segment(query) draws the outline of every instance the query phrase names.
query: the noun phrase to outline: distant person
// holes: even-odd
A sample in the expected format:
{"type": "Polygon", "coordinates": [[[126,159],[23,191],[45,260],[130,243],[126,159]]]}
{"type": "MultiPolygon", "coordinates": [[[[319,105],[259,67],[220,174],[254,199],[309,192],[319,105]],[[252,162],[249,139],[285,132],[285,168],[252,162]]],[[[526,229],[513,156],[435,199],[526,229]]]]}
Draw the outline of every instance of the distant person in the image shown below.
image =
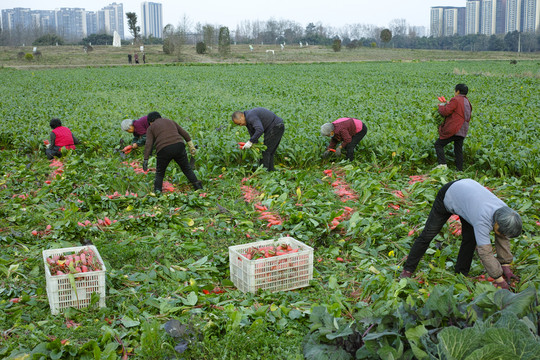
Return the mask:
{"type": "Polygon", "coordinates": [[[146,55],[147,54],[143,53],[142,60],[143,60],[143,64],[146,64],[146,55]]]}
{"type": "Polygon", "coordinates": [[[131,64],[132,64],[132,55],[130,54],[128,54],[128,63],[131,64]]]}
{"type": "Polygon", "coordinates": [[[69,128],[63,126],[60,120],[54,117],[50,122],[50,127],[52,128],[52,132],[50,134],[50,139],[49,144],[45,152],[48,159],[51,160],[55,157],[62,157],[62,148],[73,150],[76,148],[75,145],[80,143],[78,139],[73,135],[69,128]]]}
{"type": "Polygon", "coordinates": [[[249,140],[241,149],[249,149],[253,144],[258,142],[259,138],[264,134],[264,145],[266,145],[266,150],[263,151],[261,163],[268,171],[274,171],[274,157],[283,135],[285,129],[283,120],[272,112],[264,108],[256,108],[243,112],[237,111],[232,114],[232,121],[237,125],[247,127],[248,132],[251,136],[249,140]]]}
{"type": "Polygon", "coordinates": [[[435,143],[435,147],[438,163],[438,167],[445,168],[447,167],[444,149],[445,146],[451,142],[454,142],[455,165],[458,171],[463,171],[463,143],[469,128],[469,123],[471,118],[472,106],[466,96],[468,92],[468,87],[464,84],[457,84],[455,87],[455,96],[447,103],[443,103],[439,104],[438,109],[439,113],[445,118],[444,122],[438,127],[439,137],[435,143]]]}
{"type": "Polygon", "coordinates": [[[361,120],[353,118],[340,118],[332,122],[321,125],[321,135],[331,137],[331,139],[327,149],[323,154],[323,158],[326,158],[330,153],[331,149],[335,151],[336,156],[340,157],[343,149],[346,150],[346,156],[349,161],[354,160],[354,152],[356,147],[366,134],[367,132],[367,127],[361,120]],[[339,142],[342,144],[338,146],[339,142]]]}
{"type": "Polygon", "coordinates": [[[157,194],[162,191],[163,181],[166,170],[171,160],[175,160],[195,190],[202,189],[202,183],[198,180],[189,163],[185,147],[184,141],[187,142],[191,156],[196,156],[196,149],[189,134],[185,130],[172,120],[162,118],[158,112],[152,112],[148,114],[147,119],[150,125],[147,131],[147,141],[144,154],[143,170],[147,171],[149,157],[152,151],[152,148],[155,144],[157,161],[156,168],[156,173],[154,183],[154,190],[157,194]]]}
{"type": "Polygon", "coordinates": [[[471,179],[462,179],[447,183],[439,190],[422,232],[414,242],[411,248],[400,277],[405,278],[411,277],[434,237],[439,233],[452,214],[458,215],[462,226],[462,239],[455,266],[455,272],[468,276],[475,251],[475,249],[490,278],[495,279],[493,285],[500,288],[509,289],[508,282],[518,278],[513,273],[510,267],[513,257],[511,252],[509,239],[519,236],[522,230],[522,220],[518,213],[510,208],[501,200],[490,191],[477,182],[471,179]],[[492,230],[495,234],[495,251],[498,257],[494,257],[490,236],[492,230]]]}
{"type": "Polygon", "coordinates": [[[121,122],[121,129],[129,133],[133,134],[133,138],[131,142],[132,150],[145,145],[146,141],[146,135],[149,124],[147,120],[147,116],[143,116],[137,120],[126,119],[121,122]]]}
{"type": "Polygon", "coordinates": [[[137,52],[136,54],[135,52],[134,57],[135,64],[139,64],[139,57],[137,52]]]}

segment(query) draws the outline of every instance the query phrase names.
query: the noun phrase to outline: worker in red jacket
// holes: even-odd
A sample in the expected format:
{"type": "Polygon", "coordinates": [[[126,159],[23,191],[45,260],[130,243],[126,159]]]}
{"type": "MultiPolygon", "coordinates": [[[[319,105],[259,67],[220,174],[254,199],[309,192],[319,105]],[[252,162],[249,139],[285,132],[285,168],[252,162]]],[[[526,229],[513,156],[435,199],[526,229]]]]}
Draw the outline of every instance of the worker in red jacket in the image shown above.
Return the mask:
{"type": "Polygon", "coordinates": [[[331,150],[335,150],[336,156],[341,156],[342,149],[346,149],[346,156],[348,160],[352,161],[354,157],[354,151],[357,145],[367,133],[367,127],[361,120],[352,118],[340,118],[330,123],[326,123],[321,126],[321,135],[331,137],[331,140],[327,149],[323,154],[322,158],[326,158],[329,155],[331,150]]]}
{"type": "Polygon", "coordinates": [[[464,84],[457,84],[455,87],[455,96],[449,102],[439,104],[438,111],[445,118],[444,122],[438,128],[439,136],[435,143],[435,148],[439,167],[447,168],[445,157],[444,147],[451,142],[454,142],[454,150],[456,167],[459,171],[463,171],[463,143],[469,128],[469,123],[471,118],[472,106],[466,96],[468,92],[468,87],[464,84]]]}
{"type": "Polygon", "coordinates": [[[50,122],[50,126],[52,129],[50,136],[50,142],[45,152],[48,159],[51,160],[55,157],[53,156],[62,157],[62,148],[73,150],[76,148],[75,145],[80,143],[78,139],[73,135],[69,128],[63,126],[60,120],[54,117],[50,122]]]}

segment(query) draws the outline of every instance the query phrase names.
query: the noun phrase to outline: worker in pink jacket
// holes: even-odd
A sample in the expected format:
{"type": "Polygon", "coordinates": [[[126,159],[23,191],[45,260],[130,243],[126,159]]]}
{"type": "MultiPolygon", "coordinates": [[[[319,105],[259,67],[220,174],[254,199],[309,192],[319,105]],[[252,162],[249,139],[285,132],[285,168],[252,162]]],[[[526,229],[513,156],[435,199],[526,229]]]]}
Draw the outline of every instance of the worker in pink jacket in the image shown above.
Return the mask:
{"type": "Polygon", "coordinates": [[[321,135],[331,137],[331,140],[327,149],[323,154],[322,158],[326,158],[330,153],[330,151],[334,150],[337,157],[341,156],[342,149],[346,149],[346,158],[351,161],[354,159],[354,151],[359,142],[363,139],[367,132],[367,127],[361,120],[353,118],[340,118],[332,122],[322,125],[321,130],[321,135]]]}
{"type": "Polygon", "coordinates": [[[70,129],[62,125],[61,121],[57,118],[53,118],[50,122],[50,126],[52,129],[50,136],[50,141],[48,146],[45,152],[48,159],[52,160],[55,156],[60,157],[62,156],[62,148],[72,150],[76,149],[75,144],[79,144],[79,140],[71,133],[70,129]]]}

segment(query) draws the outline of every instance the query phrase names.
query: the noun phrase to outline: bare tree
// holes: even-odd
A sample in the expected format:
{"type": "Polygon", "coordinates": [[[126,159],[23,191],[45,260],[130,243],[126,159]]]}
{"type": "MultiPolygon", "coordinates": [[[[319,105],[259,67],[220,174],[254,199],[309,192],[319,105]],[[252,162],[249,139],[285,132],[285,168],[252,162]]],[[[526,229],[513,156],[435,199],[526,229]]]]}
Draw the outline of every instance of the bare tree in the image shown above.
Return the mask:
{"type": "Polygon", "coordinates": [[[407,31],[408,27],[407,23],[405,19],[393,19],[389,24],[389,30],[392,32],[393,36],[403,36],[407,35],[407,31]]]}

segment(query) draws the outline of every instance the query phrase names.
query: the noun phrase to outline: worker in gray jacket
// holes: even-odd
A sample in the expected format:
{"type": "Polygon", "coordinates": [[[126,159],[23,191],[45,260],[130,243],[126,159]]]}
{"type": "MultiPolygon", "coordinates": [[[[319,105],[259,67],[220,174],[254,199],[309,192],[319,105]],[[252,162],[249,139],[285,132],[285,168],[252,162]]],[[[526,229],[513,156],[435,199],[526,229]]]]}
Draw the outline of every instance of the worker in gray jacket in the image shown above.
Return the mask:
{"type": "Polygon", "coordinates": [[[423,231],[413,244],[400,277],[411,277],[433,238],[439,233],[451,215],[459,215],[462,226],[462,241],[454,271],[468,276],[475,249],[476,249],[482,263],[487,271],[488,275],[495,279],[493,283],[496,287],[508,289],[508,282],[518,277],[511,272],[510,265],[513,259],[510,249],[509,238],[520,236],[522,229],[522,220],[518,213],[511,209],[490,191],[477,182],[471,179],[462,179],[445,184],[438,192],[423,231]],[[493,254],[490,233],[493,229],[495,236],[495,247],[497,258],[493,254]]]}
{"type": "Polygon", "coordinates": [[[284,133],[284,123],[282,119],[269,110],[264,108],[254,108],[254,109],[242,112],[237,111],[232,114],[232,121],[237,125],[242,126],[246,126],[251,138],[245,144],[241,149],[249,149],[253,144],[258,142],[259,138],[264,134],[264,144],[267,148],[263,151],[261,163],[268,171],[274,171],[274,156],[278,146],[284,133]]]}

